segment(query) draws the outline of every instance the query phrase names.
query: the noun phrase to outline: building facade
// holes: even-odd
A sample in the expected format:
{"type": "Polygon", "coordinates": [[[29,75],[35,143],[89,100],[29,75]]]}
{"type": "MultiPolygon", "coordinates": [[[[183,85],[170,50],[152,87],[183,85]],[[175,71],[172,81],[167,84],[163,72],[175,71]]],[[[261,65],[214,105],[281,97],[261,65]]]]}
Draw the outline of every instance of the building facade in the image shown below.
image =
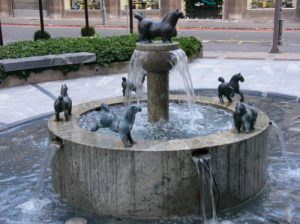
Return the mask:
{"type": "MultiPolygon", "coordinates": [[[[163,17],[167,12],[175,9],[179,9],[186,12],[187,16],[191,18],[229,19],[240,19],[244,18],[258,20],[256,19],[273,20],[275,0],[133,0],[133,10],[142,13],[146,16],[155,18],[163,17]]],[[[44,16],[50,18],[84,18],[84,5],[83,0],[43,0],[44,16]]],[[[107,18],[125,18],[128,14],[128,0],[88,0],[89,16],[97,18],[105,11],[107,18]]],[[[38,17],[38,0],[0,0],[0,15],[3,17],[38,17]]],[[[294,20],[300,20],[300,0],[282,0],[282,15],[283,19],[294,20]]]]}

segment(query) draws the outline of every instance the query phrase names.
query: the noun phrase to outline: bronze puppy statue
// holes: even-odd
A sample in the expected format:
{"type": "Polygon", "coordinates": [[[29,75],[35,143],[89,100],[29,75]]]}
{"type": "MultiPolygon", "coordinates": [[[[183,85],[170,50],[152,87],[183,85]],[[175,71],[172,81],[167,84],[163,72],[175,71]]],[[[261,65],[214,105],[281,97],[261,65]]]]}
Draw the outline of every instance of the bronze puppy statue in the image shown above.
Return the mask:
{"type": "Polygon", "coordinates": [[[59,121],[60,119],[60,113],[63,112],[64,112],[65,121],[68,121],[70,116],[72,115],[72,101],[67,92],[68,90],[68,88],[66,84],[65,84],[61,86],[61,93],[54,102],[54,107],[56,120],[59,121]]]}
{"type": "Polygon", "coordinates": [[[248,103],[248,105],[245,105],[247,104],[241,102],[237,102],[235,109],[235,112],[233,113],[233,117],[235,129],[239,132],[243,131],[247,133],[248,133],[253,130],[255,130],[255,126],[258,114],[257,110],[256,109],[253,105],[253,103],[248,103]]]}
{"type": "Polygon", "coordinates": [[[137,105],[131,105],[127,107],[122,117],[119,117],[113,113],[112,112],[109,106],[105,104],[102,104],[101,106],[95,109],[95,111],[101,111],[100,119],[99,123],[95,125],[96,126],[91,129],[92,132],[96,131],[100,128],[108,128],[114,132],[118,133],[121,139],[125,146],[125,147],[129,147],[133,145],[135,142],[132,138],[131,136],[131,132],[133,125],[135,121],[135,117],[136,113],[141,111],[141,107],[137,105]]]}
{"type": "Polygon", "coordinates": [[[145,80],[147,74],[145,72],[142,77],[141,83],[137,85],[137,86],[133,83],[127,80],[126,77],[122,77],[122,82],[121,84],[122,88],[122,92],[123,96],[130,94],[131,90],[132,91],[136,93],[137,91],[137,87],[138,85],[138,88],[142,86],[145,80]]]}
{"type": "Polygon", "coordinates": [[[136,86],[132,83],[127,81],[126,77],[122,77],[122,81],[121,86],[122,84],[122,92],[124,97],[126,95],[126,91],[132,91],[136,92],[136,86]]]}
{"type": "Polygon", "coordinates": [[[235,93],[239,94],[241,97],[240,102],[243,102],[244,100],[244,96],[242,92],[240,91],[239,82],[244,82],[244,78],[240,73],[233,75],[229,82],[230,83],[226,83],[223,77],[219,77],[218,79],[221,83],[218,87],[218,95],[219,99],[222,104],[224,103],[223,97],[221,96],[226,96],[226,97],[230,103],[231,103],[235,93]]]}

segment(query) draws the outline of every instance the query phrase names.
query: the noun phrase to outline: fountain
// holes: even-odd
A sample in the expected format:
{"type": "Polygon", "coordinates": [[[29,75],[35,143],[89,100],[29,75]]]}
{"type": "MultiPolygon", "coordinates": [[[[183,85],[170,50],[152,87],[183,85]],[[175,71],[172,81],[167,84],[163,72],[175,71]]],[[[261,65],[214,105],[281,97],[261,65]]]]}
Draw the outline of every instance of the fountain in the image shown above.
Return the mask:
{"type": "MultiPolygon", "coordinates": [[[[32,199],[35,189],[31,190],[39,179],[45,158],[49,150],[48,130],[47,125],[49,117],[33,121],[25,125],[18,126],[0,133],[0,153],[1,157],[0,170],[0,192],[1,198],[0,205],[0,222],[4,224],[15,223],[63,223],[67,220],[74,217],[83,217],[91,224],[101,223],[106,224],[110,223],[135,224],[190,224],[201,223],[201,210],[196,216],[172,217],[172,219],[147,220],[118,218],[103,216],[97,216],[75,207],[58,197],[53,189],[52,180],[49,168],[45,176],[44,187],[41,193],[42,198],[38,201],[32,199]]],[[[257,107],[266,112],[285,134],[286,148],[293,168],[289,171],[278,140],[278,136],[271,132],[268,136],[268,159],[267,184],[262,194],[247,203],[233,209],[222,211],[218,210],[218,219],[220,223],[252,223],[256,224],[269,223],[299,223],[300,218],[299,207],[300,200],[298,196],[300,183],[299,170],[300,155],[299,150],[299,127],[300,119],[299,115],[300,104],[291,102],[275,95],[269,95],[263,98],[254,93],[245,92],[247,100],[252,100],[257,107]]],[[[195,184],[198,191],[194,198],[200,209],[199,193],[200,185],[198,179],[195,165],[193,165],[195,174],[195,184]]],[[[196,95],[216,96],[216,92],[211,91],[196,90],[196,95]]],[[[219,198],[214,183],[215,201],[218,206],[219,198]]],[[[214,161],[212,161],[212,173],[216,180],[215,172],[214,161]]],[[[173,113],[170,113],[170,121],[172,122],[173,113]]],[[[194,159],[201,155],[194,153],[194,159]]],[[[122,142],[117,136],[114,140],[122,142]]],[[[206,171],[206,180],[208,185],[208,175],[206,171]]],[[[65,149],[56,149],[60,152],[65,149]]],[[[209,198],[204,202],[210,202],[209,198]]],[[[136,130],[137,126],[132,129],[136,130]]]]}
{"type": "MultiPolygon", "coordinates": [[[[267,130],[269,123],[268,117],[259,109],[255,129],[247,134],[229,130],[207,135],[163,141],[141,139],[130,148],[124,146],[121,140],[114,135],[94,133],[84,129],[78,125],[78,120],[81,116],[90,112],[103,103],[111,106],[124,104],[124,97],[116,97],[85,103],[72,108],[72,116],[68,122],[57,122],[53,116],[49,120],[48,126],[50,133],[50,139],[60,139],[62,145],[52,160],[52,173],[55,190],[70,203],[93,213],[118,217],[143,218],[167,218],[177,216],[199,215],[201,209],[199,188],[199,180],[197,176],[197,170],[193,161],[198,154],[211,154],[211,172],[214,177],[220,196],[219,209],[234,207],[251,199],[260,193],[266,185],[267,175],[267,130]]],[[[154,123],[164,120],[169,121],[169,101],[179,103],[191,100],[200,105],[208,105],[234,113],[234,104],[220,104],[218,98],[203,97],[199,96],[194,98],[189,90],[188,97],[177,95],[169,95],[168,80],[168,74],[172,67],[178,65],[179,61],[174,51],[178,52],[178,43],[137,43],[131,64],[138,67],[137,71],[147,71],[147,99],[142,99],[143,102],[147,102],[148,114],[148,121],[154,123]]],[[[191,80],[184,80],[185,86],[191,87],[191,80]]],[[[205,205],[207,211],[214,213],[212,209],[205,205]]],[[[180,67],[183,69],[187,68],[187,64],[180,67]]],[[[139,80],[136,76],[128,78],[139,80]]],[[[135,75],[136,71],[130,74],[135,75]]]]}

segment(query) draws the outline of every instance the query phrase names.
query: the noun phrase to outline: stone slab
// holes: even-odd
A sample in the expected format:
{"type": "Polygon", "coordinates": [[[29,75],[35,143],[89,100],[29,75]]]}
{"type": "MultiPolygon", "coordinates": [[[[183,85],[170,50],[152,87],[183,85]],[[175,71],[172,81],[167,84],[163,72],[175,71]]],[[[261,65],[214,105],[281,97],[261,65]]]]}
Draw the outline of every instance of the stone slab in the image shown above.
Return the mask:
{"type": "Polygon", "coordinates": [[[26,86],[20,86],[20,87],[4,89],[0,91],[0,122],[4,123],[9,124],[43,114],[50,112],[48,111],[53,111],[53,105],[54,101],[36,88],[33,86],[30,85],[26,86]]]}
{"type": "Polygon", "coordinates": [[[54,67],[56,66],[76,64],[82,64],[91,63],[96,61],[96,57],[95,53],[81,52],[77,53],[72,53],[53,55],[36,56],[23,58],[9,59],[0,60],[0,65],[2,65],[4,69],[4,71],[9,72],[14,71],[31,69],[38,68],[54,67]]]}

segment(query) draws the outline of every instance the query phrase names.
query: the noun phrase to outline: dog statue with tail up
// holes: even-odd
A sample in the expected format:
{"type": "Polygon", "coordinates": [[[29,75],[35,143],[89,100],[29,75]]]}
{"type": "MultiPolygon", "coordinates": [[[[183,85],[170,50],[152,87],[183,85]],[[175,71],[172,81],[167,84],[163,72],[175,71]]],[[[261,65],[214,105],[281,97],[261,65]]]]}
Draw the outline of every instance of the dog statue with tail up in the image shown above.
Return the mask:
{"type": "Polygon", "coordinates": [[[226,83],[223,77],[219,77],[218,79],[221,83],[218,87],[218,95],[219,99],[222,104],[224,103],[223,97],[221,96],[226,96],[226,97],[230,103],[231,103],[235,93],[239,94],[241,98],[240,101],[241,102],[245,101],[244,100],[244,96],[242,92],[240,90],[239,82],[244,82],[244,77],[239,73],[237,74],[233,75],[230,80],[229,83],[226,83]]]}

